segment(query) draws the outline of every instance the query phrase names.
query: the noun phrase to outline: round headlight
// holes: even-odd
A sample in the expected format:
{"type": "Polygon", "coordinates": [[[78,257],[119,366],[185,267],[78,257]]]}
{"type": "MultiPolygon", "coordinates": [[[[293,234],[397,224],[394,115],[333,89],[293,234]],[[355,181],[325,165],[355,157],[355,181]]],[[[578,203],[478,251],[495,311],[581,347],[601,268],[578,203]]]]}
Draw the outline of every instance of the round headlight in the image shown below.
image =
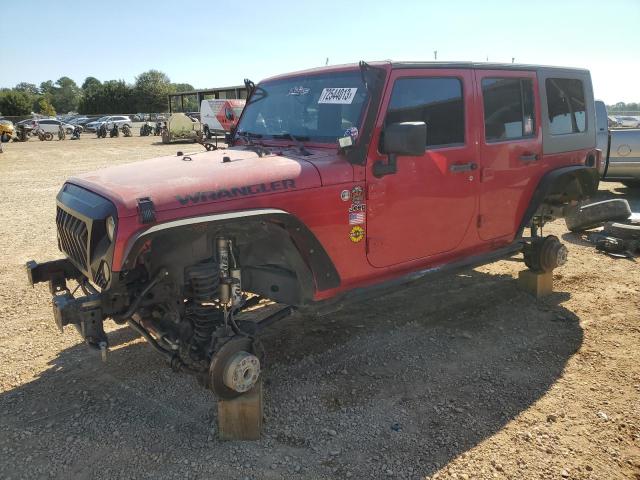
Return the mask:
{"type": "Polygon", "coordinates": [[[109,216],[106,220],[106,230],[107,236],[110,242],[112,242],[114,238],[116,225],[115,219],[111,216],[109,216]]]}

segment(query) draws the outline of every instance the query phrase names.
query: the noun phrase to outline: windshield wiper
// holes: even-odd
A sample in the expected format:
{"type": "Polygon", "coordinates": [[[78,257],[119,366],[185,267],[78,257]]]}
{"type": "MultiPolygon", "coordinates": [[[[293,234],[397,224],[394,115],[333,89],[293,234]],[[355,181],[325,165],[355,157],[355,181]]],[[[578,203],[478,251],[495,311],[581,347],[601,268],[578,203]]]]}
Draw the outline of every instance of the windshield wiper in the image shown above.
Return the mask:
{"type": "Polygon", "coordinates": [[[243,131],[241,132],[237,132],[236,135],[246,142],[244,147],[257,153],[260,158],[265,154],[269,153],[269,151],[265,149],[263,145],[255,142],[251,139],[261,139],[264,135],[255,133],[251,132],[243,131]]]}
{"type": "Polygon", "coordinates": [[[273,135],[272,137],[275,139],[287,139],[291,140],[295,143],[299,150],[301,154],[307,156],[312,155],[306,148],[302,142],[304,141],[308,141],[310,137],[304,136],[295,136],[287,132],[282,134],[273,135]]]}

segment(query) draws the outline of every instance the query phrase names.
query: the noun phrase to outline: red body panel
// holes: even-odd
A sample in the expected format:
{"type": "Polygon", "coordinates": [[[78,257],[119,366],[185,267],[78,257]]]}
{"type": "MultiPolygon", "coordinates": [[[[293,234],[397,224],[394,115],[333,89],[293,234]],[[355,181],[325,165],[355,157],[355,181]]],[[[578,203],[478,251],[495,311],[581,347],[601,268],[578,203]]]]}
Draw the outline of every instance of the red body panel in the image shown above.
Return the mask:
{"type": "MultiPolygon", "coordinates": [[[[305,156],[285,142],[273,142],[269,145],[275,153],[261,157],[241,147],[191,155],[191,161],[183,161],[182,157],[166,157],[115,167],[78,177],[70,181],[107,197],[116,204],[119,217],[113,271],[120,271],[126,249],[133,235],[147,228],[138,221],[136,206],[138,198],[149,197],[155,202],[157,223],[209,214],[266,208],[279,209],[294,215],[307,226],[324,247],[340,275],[341,283],[338,288],[315,293],[315,300],[321,300],[355,287],[364,287],[415,271],[435,267],[469,255],[490,251],[513,240],[536,185],[545,172],[566,165],[584,163],[588,150],[543,157],[539,98],[535,97],[536,134],[533,138],[489,144],[484,143],[482,103],[479,81],[486,72],[469,69],[452,70],[404,69],[389,73],[369,146],[366,166],[354,166],[332,145],[304,144],[313,155],[305,156]],[[403,76],[424,77],[435,76],[456,76],[462,80],[465,103],[465,145],[429,150],[421,157],[399,157],[397,174],[375,179],[371,168],[376,161],[386,161],[386,156],[378,152],[378,142],[394,80],[403,76]],[[362,241],[353,241],[349,212],[352,201],[343,191],[352,191],[355,186],[363,188],[366,219],[360,227],[367,233],[362,241]],[[475,161],[481,167],[473,172],[451,173],[450,165],[475,161]],[[540,160],[532,164],[521,164],[519,156],[538,152],[540,160]],[[232,160],[223,164],[225,155],[232,160]]],[[[492,71],[491,75],[526,77],[537,81],[534,72],[492,71]]]]}
{"type": "Polygon", "coordinates": [[[529,155],[542,156],[542,134],[536,72],[489,70],[475,70],[476,98],[482,99],[481,82],[483,78],[505,78],[530,79],[533,83],[535,114],[535,130],[533,136],[525,138],[504,140],[495,142],[486,142],[485,137],[483,108],[480,99],[474,124],[478,125],[479,156],[481,160],[479,200],[479,212],[478,231],[480,238],[486,241],[503,238],[512,239],[526,210],[530,198],[544,172],[540,161],[522,161],[521,157],[529,155]]]}
{"type": "Polygon", "coordinates": [[[382,267],[401,264],[412,260],[427,259],[475,242],[475,231],[469,228],[475,218],[477,206],[477,180],[475,172],[450,172],[451,165],[477,161],[477,151],[474,128],[475,106],[472,71],[433,70],[429,71],[404,69],[392,73],[382,103],[382,112],[386,112],[394,82],[399,78],[457,77],[462,83],[465,106],[465,145],[429,149],[420,157],[398,157],[397,173],[379,178],[374,177],[372,170],[375,161],[386,161],[386,155],[381,154],[377,148],[384,121],[384,114],[379,115],[368,160],[367,180],[368,186],[368,215],[367,222],[368,258],[372,265],[382,267]]]}

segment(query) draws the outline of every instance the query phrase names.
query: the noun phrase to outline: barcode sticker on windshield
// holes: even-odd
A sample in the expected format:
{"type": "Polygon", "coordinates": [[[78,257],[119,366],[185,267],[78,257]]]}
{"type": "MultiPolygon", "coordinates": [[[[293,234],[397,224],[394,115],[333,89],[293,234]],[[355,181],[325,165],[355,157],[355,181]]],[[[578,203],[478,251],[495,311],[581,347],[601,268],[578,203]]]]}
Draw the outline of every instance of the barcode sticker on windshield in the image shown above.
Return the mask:
{"type": "Polygon", "coordinates": [[[357,92],[357,88],[324,88],[318,100],[318,104],[351,104],[357,92]]]}

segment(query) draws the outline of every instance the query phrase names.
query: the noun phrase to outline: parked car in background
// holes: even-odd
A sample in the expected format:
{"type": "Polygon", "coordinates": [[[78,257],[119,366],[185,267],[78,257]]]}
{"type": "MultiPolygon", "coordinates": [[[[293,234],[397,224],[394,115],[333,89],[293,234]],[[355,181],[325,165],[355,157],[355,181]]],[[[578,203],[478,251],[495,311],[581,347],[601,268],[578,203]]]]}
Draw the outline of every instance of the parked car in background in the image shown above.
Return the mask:
{"type": "Polygon", "coordinates": [[[83,116],[78,116],[68,121],[68,123],[72,124],[73,125],[81,125],[80,121],[86,120],[87,122],[89,121],[89,117],[83,116]]]}
{"type": "Polygon", "coordinates": [[[124,125],[128,125],[131,129],[132,123],[132,119],[128,116],[104,116],[95,121],[87,123],[85,126],[85,129],[90,132],[94,132],[101,126],[106,123],[108,127],[112,127],[115,122],[121,129],[124,125]]]}
{"type": "Polygon", "coordinates": [[[619,127],[620,125],[616,117],[610,115],[606,118],[608,118],[608,127],[611,128],[619,127]]]}
{"type": "Polygon", "coordinates": [[[4,119],[0,119],[0,140],[3,142],[8,142],[12,137],[14,133],[14,124],[10,120],[4,119]]]}
{"type": "Polygon", "coordinates": [[[607,114],[606,105],[601,101],[596,101],[596,122],[597,148],[602,151],[602,158],[600,164],[600,173],[603,180],[620,182],[629,187],[640,187],[640,130],[634,129],[608,129],[606,119],[610,118],[607,114]]]}
{"type": "Polygon", "coordinates": [[[639,117],[627,116],[618,116],[617,119],[619,126],[623,127],[632,128],[639,128],[640,126],[640,119],[639,117]]]}
{"type": "Polygon", "coordinates": [[[59,130],[60,125],[62,125],[68,135],[72,133],[76,125],[69,124],[56,119],[40,119],[34,121],[34,128],[37,129],[39,128],[43,130],[47,133],[57,134],[59,130]]]}
{"type": "Polygon", "coordinates": [[[85,127],[88,123],[96,121],[102,117],[95,116],[91,116],[82,119],[77,122],[78,125],[85,127]]]}

